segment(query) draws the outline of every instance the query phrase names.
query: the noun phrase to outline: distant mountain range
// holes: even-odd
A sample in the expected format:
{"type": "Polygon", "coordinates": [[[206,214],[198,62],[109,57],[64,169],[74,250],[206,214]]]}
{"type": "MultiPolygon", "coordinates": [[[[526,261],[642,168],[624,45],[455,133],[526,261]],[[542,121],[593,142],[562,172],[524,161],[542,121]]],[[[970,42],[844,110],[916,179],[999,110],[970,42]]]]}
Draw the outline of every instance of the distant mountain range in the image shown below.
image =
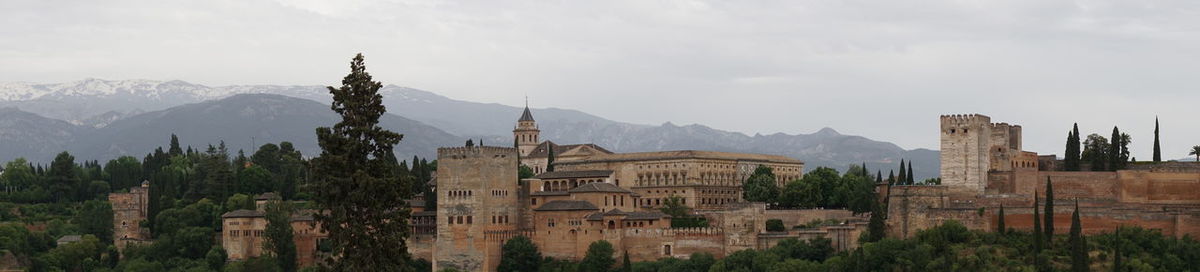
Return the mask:
{"type": "MultiPolygon", "coordinates": [[[[324,86],[291,86],[257,85],[212,87],[178,81],[126,80],[119,81],[89,79],[70,83],[52,84],[0,83],[0,162],[22,157],[45,163],[61,150],[69,150],[80,159],[106,160],[122,155],[142,156],[159,146],[165,146],[171,133],[178,134],[183,144],[199,148],[224,140],[231,150],[253,151],[252,145],[291,140],[304,155],[313,156],[318,154],[314,128],[334,124],[338,117],[328,108],[329,96],[324,86]]],[[[895,169],[900,159],[913,160],[915,175],[922,178],[938,176],[938,152],[925,149],[905,150],[894,144],[851,135],[843,135],[828,127],[812,134],[745,135],[695,124],[682,126],[669,123],[656,126],[617,122],[575,110],[549,108],[532,110],[542,131],[542,138],[564,144],[592,142],[618,152],[692,149],[784,155],[805,161],[809,170],[822,165],[843,170],[850,164],[866,163],[870,169],[895,169]]],[[[403,158],[414,156],[434,157],[437,147],[461,145],[467,138],[482,139],[489,145],[511,145],[511,131],[522,108],[492,103],[460,101],[417,89],[388,85],[381,92],[390,115],[384,118],[383,126],[406,135],[396,152],[403,158]]]]}

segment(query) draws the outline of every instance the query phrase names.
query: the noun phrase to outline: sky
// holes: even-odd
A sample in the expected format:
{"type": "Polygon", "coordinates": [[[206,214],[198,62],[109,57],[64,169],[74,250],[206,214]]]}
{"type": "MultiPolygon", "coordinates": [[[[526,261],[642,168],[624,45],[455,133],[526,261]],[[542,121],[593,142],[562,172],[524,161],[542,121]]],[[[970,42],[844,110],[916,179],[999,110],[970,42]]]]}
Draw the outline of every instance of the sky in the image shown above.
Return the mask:
{"type": "Polygon", "coordinates": [[[255,84],[298,85],[336,85],[347,72],[349,59],[360,51],[366,56],[367,68],[377,81],[431,91],[454,99],[521,105],[527,95],[531,106],[576,109],[613,120],[645,124],[698,124],[750,134],[811,133],[825,127],[906,147],[938,149],[938,115],[977,113],[1024,127],[1024,149],[1045,154],[1061,154],[1067,130],[1077,121],[1083,133],[1109,136],[1114,125],[1133,136],[1133,157],[1150,160],[1154,117],[1161,118],[1164,158],[1186,158],[1188,148],[1200,144],[1197,103],[1200,99],[1200,1],[1026,0],[990,1],[957,0],[939,1],[666,1],[644,0],[583,1],[191,0],[128,1],[0,0],[0,82],[58,83],[88,78],[178,80],[213,86],[255,84]]]}

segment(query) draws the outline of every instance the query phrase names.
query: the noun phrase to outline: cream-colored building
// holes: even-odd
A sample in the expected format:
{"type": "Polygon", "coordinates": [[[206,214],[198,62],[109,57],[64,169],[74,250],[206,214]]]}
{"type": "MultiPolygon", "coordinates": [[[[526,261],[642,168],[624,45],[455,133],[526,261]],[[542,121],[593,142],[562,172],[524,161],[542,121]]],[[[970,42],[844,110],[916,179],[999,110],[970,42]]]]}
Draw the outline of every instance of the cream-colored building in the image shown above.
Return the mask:
{"type": "Polygon", "coordinates": [[[782,188],[786,182],[800,179],[803,175],[804,162],[783,156],[694,150],[623,153],[615,153],[595,144],[560,145],[550,141],[541,141],[540,131],[530,111],[526,107],[513,132],[517,148],[521,154],[520,163],[531,168],[537,176],[545,174],[552,153],[555,171],[592,171],[591,175],[607,170],[608,176],[557,178],[558,186],[531,186],[534,191],[567,191],[582,183],[576,180],[582,178],[599,179],[641,195],[638,206],[650,208],[661,206],[664,200],[673,195],[683,197],[683,202],[690,207],[700,209],[719,209],[724,205],[741,201],[742,185],[759,165],[771,168],[776,177],[776,185],[782,188]]]}

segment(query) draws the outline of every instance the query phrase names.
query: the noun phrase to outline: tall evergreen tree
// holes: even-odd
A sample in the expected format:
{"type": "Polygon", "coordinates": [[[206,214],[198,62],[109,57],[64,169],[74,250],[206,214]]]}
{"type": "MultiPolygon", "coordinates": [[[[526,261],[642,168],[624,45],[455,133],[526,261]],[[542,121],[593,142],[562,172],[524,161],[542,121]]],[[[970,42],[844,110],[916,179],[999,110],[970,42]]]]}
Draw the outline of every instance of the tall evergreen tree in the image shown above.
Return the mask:
{"type": "Polygon", "coordinates": [[[895,170],[890,170],[889,173],[889,177],[887,180],[889,185],[895,185],[897,178],[896,180],[895,170]]]}
{"type": "Polygon", "coordinates": [[[1080,215],[1078,205],[1078,201],[1076,200],[1075,205],[1075,209],[1072,215],[1072,224],[1069,237],[1071,249],[1071,271],[1076,272],[1085,272],[1090,271],[1090,264],[1086,242],[1085,238],[1082,234],[1081,229],[1080,215]]]}
{"type": "Polygon", "coordinates": [[[1035,188],[1033,206],[1033,257],[1035,270],[1040,271],[1044,271],[1046,270],[1041,261],[1040,254],[1044,247],[1045,239],[1043,235],[1043,227],[1040,220],[1039,211],[1039,205],[1038,194],[1035,188]]]}
{"type": "Polygon", "coordinates": [[[277,199],[269,200],[266,209],[266,218],[268,222],[263,235],[265,239],[263,247],[275,256],[276,265],[284,272],[293,272],[297,271],[297,249],[293,239],[294,237],[293,230],[291,226],[291,216],[293,210],[289,203],[284,202],[277,199]]]}
{"type": "Polygon", "coordinates": [[[886,235],[886,226],[885,222],[886,212],[882,205],[874,205],[868,226],[868,231],[863,242],[876,242],[882,240],[886,235]]]}
{"type": "Polygon", "coordinates": [[[1160,131],[1159,130],[1159,121],[1156,116],[1155,125],[1154,135],[1153,152],[1153,162],[1161,162],[1161,152],[1159,136],[1160,131]]]}
{"type": "Polygon", "coordinates": [[[900,162],[900,167],[898,176],[896,182],[897,185],[905,185],[906,181],[907,181],[906,174],[906,165],[904,160],[903,158],[900,162]]]}
{"type": "Polygon", "coordinates": [[[914,185],[915,183],[915,176],[914,174],[912,164],[912,160],[908,161],[908,162],[906,178],[907,178],[907,182],[906,180],[907,185],[914,185]]]}
{"type": "Polygon", "coordinates": [[[547,164],[545,170],[545,172],[554,172],[555,152],[553,144],[548,144],[547,147],[548,151],[547,158],[547,164]]]}
{"type": "Polygon", "coordinates": [[[1123,271],[1123,267],[1122,258],[1121,248],[1122,240],[1120,232],[1120,228],[1119,226],[1115,229],[1114,242],[1113,249],[1114,247],[1113,257],[1112,272],[1118,272],[1123,271]]]}
{"type": "Polygon", "coordinates": [[[1047,242],[1047,248],[1052,247],[1054,231],[1054,197],[1052,183],[1049,177],[1047,177],[1046,188],[1046,195],[1044,215],[1045,217],[1044,228],[1044,232],[1047,242]]]}
{"type": "Polygon", "coordinates": [[[1107,153],[1108,157],[1108,170],[1112,171],[1116,171],[1121,169],[1123,165],[1124,160],[1121,155],[1121,148],[1122,136],[1118,128],[1119,127],[1114,126],[1110,140],[1109,149],[1107,153]]]}
{"type": "Polygon", "coordinates": [[[882,184],[883,182],[883,180],[881,170],[877,170],[876,181],[875,183],[878,184],[882,184]]]}
{"type": "Polygon", "coordinates": [[[178,137],[174,134],[171,135],[171,136],[169,149],[168,154],[173,157],[174,156],[183,155],[184,154],[179,142],[178,137]]]}
{"type": "Polygon", "coordinates": [[[1079,132],[1077,123],[1075,123],[1069,134],[1064,162],[1064,167],[1066,171],[1079,171],[1081,160],[1080,151],[1081,137],[1079,132]]]}
{"type": "Polygon", "coordinates": [[[379,127],[379,119],[386,111],[379,93],[382,84],[374,81],[365,70],[362,54],[357,54],[350,65],[351,71],[343,80],[341,88],[327,87],[334,98],[330,108],[343,118],[332,127],[317,128],[316,133],[322,153],[311,161],[313,178],[309,190],[314,195],[313,202],[322,211],[314,215],[328,235],[332,250],[328,263],[334,271],[413,271],[405,240],[409,233],[408,220],[411,211],[404,204],[410,195],[410,187],[403,178],[395,176],[392,167],[399,167],[386,159],[403,135],[379,127]]]}
{"type": "Polygon", "coordinates": [[[999,233],[1006,233],[1007,229],[1005,223],[1005,216],[1004,207],[1002,203],[999,208],[998,214],[998,218],[996,232],[999,233]]]}

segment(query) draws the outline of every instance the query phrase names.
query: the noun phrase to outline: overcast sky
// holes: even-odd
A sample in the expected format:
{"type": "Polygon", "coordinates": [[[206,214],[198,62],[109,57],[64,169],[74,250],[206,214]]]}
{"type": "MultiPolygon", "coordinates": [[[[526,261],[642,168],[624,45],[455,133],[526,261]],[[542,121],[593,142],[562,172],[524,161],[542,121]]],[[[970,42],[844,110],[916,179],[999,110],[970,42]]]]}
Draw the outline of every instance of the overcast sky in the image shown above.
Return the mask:
{"type": "Polygon", "coordinates": [[[1070,123],[1079,121],[1082,132],[1109,135],[1114,124],[1133,135],[1134,157],[1149,160],[1154,116],[1162,116],[1164,158],[1185,158],[1189,146],[1200,145],[1200,87],[1200,1],[1054,1],[1050,0],[954,1],[445,1],[305,0],[107,1],[0,0],[0,81],[63,82],[85,78],[181,80],[208,85],[261,84],[298,85],[336,85],[348,70],[347,61],[357,52],[365,53],[369,72],[385,83],[424,89],[456,99],[519,105],[527,94],[533,106],[577,109],[618,121],[648,124],[699,124],[747,133],[811,133],[823,127],[895,143],[905,148],[938,148],[938,115],[955,113],[982,113],[996,120],[1024,125],[1026,150],[1059,155],[1070,123]]]}

